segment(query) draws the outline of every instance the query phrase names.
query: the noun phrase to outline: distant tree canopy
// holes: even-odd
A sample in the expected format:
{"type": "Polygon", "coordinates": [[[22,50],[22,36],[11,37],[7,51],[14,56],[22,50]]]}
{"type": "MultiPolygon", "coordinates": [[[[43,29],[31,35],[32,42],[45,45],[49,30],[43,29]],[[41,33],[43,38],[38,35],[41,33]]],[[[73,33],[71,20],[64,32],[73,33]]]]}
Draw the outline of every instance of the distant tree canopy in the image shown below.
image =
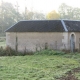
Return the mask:
{"type": "Polygon", "coordinates": [[[56,19],[60,19],[60,17],[59,13],[58,13],[54,10],[50,12],[49,12],[46,17],[48,19],[52,19],[50,20],[56,19]]]}
{"type": "Polygon", "coordinates": [[[2,3],[0,6],[0,33],[3,33],[5,29],[6,29],[11,26],[15,23],[18,22],[16,21],[21,19],[21,14],[20,16],[19,12],[17,12],[11,3],[3,2],[2,3]],[[17,18],[18,16],[18,20],[17,18]]]}
{"type": "Polygon", "coordinates": [[[59,8],[59,12],[61,19],[65,19],[74,20],[80,20],[80,8],[74,7],[74,8],[65,4],[66,3],[62,3],[59,8]]]}
{"type": "Polygon", "coordinates": [[[59,7],[58,12],[57,12],[54,10],[50,12],[46,15],[46,19],[52,19],[50,20],[55,19],[62,19],[75,20],[80,20],[80,8],[69,6],[64,3],[62,3],[59,7]]]}
{"type": "Polygon", "coordinates": [[[27,12],[23,13],[23,16],[25,20],[41,20],[45,19],[45,15],[42,13],[30,11],[25,11],[27,12]]]}
{"type": "MultiPolygon", "coordinates": [[[[2,1],[1,5],[0,6],[0,35],[2,32],[4,36],[4,31],[9,27],[13,25],[17,22],[21,20],[36,20],[41,19],[39,20],[44,19],[45,19],[45,15],[42,13],[35,12],[31,11],[28,11],[26,8],[25,11],[22,13],[21,14],[18,10],[18,7],[14,7],[11,3],[5,2],[2,1]]],[[[17,4],[17,6],[18,6],[18,5],[17,4]]]]}

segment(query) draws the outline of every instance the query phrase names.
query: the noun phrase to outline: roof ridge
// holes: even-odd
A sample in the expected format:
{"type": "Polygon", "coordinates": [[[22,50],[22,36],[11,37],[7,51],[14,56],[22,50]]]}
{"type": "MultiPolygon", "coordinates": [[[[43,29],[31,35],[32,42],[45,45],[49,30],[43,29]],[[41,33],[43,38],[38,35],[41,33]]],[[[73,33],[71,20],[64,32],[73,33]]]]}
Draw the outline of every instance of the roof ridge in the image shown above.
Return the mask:
{"type": "Polygon", "coordinates": [[[68,32],[68,29],[67,29],[65,24],[63,20],[61,20],[61,22],[66,32],[68,32]]]}

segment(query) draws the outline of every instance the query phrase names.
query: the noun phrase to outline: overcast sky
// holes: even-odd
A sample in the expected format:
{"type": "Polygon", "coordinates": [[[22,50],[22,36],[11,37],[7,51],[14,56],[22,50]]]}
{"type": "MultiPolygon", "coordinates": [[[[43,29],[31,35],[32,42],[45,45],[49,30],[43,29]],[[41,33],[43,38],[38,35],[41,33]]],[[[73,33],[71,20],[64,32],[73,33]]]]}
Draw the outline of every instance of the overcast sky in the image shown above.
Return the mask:
{"type": "Polygon", "coordinates": [[[25,5],[29,10],[32,10],[42,12],[47,13],[53,10],[58,10],[58,9],[61,4],[62,3],[66,3],[68,5],[75,7],[79,7],[80,9],[80,0],[4,0],[2,1],[10,2],[14,5],[16,5],[16,2],[18,2],[20,11],[21,10],[24,10],[25,5]]]}

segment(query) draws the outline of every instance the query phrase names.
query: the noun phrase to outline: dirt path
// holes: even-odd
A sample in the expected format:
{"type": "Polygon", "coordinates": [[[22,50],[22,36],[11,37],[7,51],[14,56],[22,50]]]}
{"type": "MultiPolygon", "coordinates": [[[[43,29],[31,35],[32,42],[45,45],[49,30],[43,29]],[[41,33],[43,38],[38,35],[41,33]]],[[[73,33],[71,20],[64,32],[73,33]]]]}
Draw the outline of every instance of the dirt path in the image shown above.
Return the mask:
{"type": "Polygon", "coordinates": [[[65,72],[66,76],[63,76],[59,79],[57,80],[78,80],[77,76],[76,78],[74,74],[80,72],[80,67],[76,68],[75,68],[71,70],[66,73],[65,72]]]}

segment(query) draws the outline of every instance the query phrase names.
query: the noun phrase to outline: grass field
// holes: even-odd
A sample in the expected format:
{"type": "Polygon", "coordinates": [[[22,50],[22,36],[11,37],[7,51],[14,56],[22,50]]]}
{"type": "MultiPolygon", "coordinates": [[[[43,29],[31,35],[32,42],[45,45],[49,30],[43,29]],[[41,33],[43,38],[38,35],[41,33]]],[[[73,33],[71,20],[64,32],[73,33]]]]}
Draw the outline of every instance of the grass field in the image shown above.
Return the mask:
{"type": "MultiPolygon", "coordinates": [[[[78,53],[67,54],[59,55],[45,55],[46,53],[49,54],[53,54],[52,51],[47,52],[46,50],[45,52],[43,51],[38,53],[40,54],[38,56],[36,52],[36,55],[32,55],[20,56],[8,56],[0,57],[0,80],[80,80],[80,54],[78,53]],[[72,72],[71,76],[74,77],[74,76],[78,78],[79,79],[65,79],[63,78],[68,76],[67,72],[68,74],[69,70],[70,71],[72,72]]],[[[0,46],[6,47],[5,40],[1,38],[0,42],[0,46]]]]}
{"type": "MultiPolygon", "coordinates": [[[[51,55],[53,56],[45,55],[34,55],[20,56],[0,57],[0,80],[60,80],[60,79],[63,75],[67,75],[64,73],[66,73],[71,70],[75,69],[80,67],[80,54],[67,54],[63,55],[51,55]]],[[[75,71],[75,73],[74,74],[76,78],[77,76],[79,80],[80,80],[80,71],[75,71]]],[[[74,80],[73,78],[72,80],[74,80]]]]}
{"type": "Polygon", "coordinates": [[[0,42],[0,48],[1,46],[4,47],[6,46],[6,42],[4,41],[5,42],[0,42]]]}
{"type": "Polygon", "coordinates": [[[0,48],[2,45],[3,49],[6,45],[6,42],[5,37],[0,37],[0,48]]]}

